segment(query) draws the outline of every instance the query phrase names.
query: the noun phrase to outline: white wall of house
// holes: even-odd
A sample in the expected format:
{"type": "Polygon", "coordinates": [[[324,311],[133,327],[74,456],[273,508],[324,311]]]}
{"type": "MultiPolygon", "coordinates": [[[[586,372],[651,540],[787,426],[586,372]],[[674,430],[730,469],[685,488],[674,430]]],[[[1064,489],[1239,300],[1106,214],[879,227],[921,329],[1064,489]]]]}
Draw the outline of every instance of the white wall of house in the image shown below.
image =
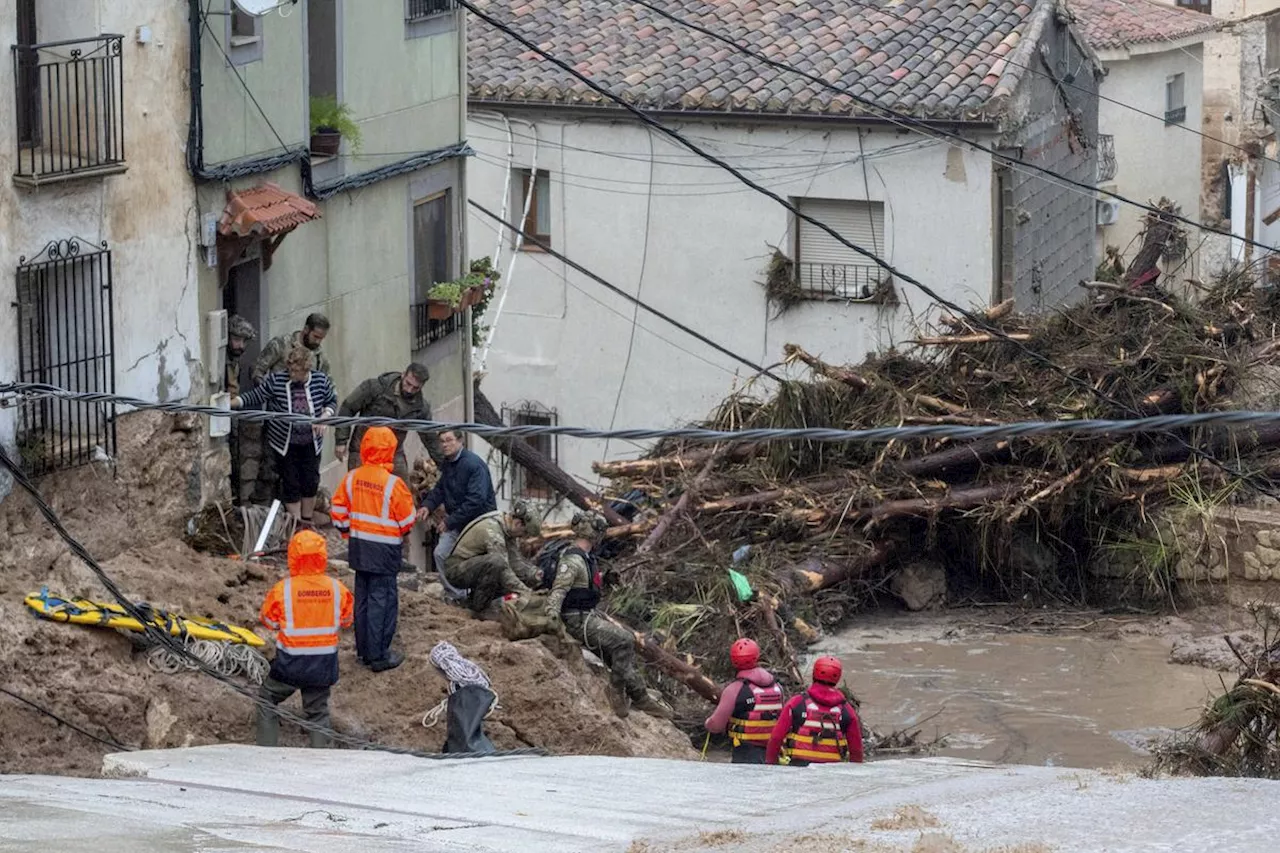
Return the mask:
{"type": "MultiPolygon", "coordinates": [[[[1107,100],[1100,101],[1099,133],[1113,135],[1117,168],[1115,178],[1100,185],[1139,202],[1153,203],[1166,196],[1178,204],[1184,216],[1199,221],[1201,198],[1201,137],[1186,128],[1200,130],[1203,118],[1204,68],[1201,43],[1192,43],[1173,48],[1166,44],[1151,52],[1104,51],[1101,57],[1108,72],[1100,91],[1107,100]],[[1181,88],[1185,119],[1169,124],[1151,116],[1166,116],[1169,83],[1176,75],[1182,75],[1181,88]]],[[[1117,223],[1100,228],[1101,246],[1115,246],[1128,255],[1136,250],[1146,212],[1132,205],[1121,204],[1117,223]]]]}
{"type": "MultiPolygon", "coordinates": [[[[550,196],[542,211],[553,248],[745,358],[765,366],[780,361],[783,344],[793,342],[833,362],[851,362],[908,340],[932,310],[929,301],[908,284],[893,282],[901,304],[896,307],[843,301],[806,301],[775,319],[761,283],[774,245],[793,256],[795,234],[789,211],[740,184],[724,171],[631,122],[540,118],[534,123],[512,119],[511,157],[503,118],[475,109],[469,121],[469,141],[478,153],[467,168],[470,198],[518,223],[519,175],[508,185],[509,170],[535,166],[550,173],[550,196]]],[[[529,401],[557,410],[559,423],[609,427],[674,426],[698,419],[754,372],[573,271],[542,251],[521,251],[503,285],[509,289],[487,360],[484,390],[495,406],[529,401]]],[[[783,197],[875,202],[883,205],[883,232],[873,238],[882,257],[964,306],[988,304],[993,284],[993,178],[988,156],[890,129],[859,131],[849,127],[688,123],[679,126],[684,133],[783,197]]],[[[592,460],[636,456],[638,445],[560,438],[559,461],[572,474],[592,482],[592,460]]],[[[492,255],[499,243],[504,271],[512,258],[510,234],[499,235],[493,221],[472,209],[469,224],[470,256],[492,255]]],[[[494,323],[497,298],[482,322],[494,323]]]]}

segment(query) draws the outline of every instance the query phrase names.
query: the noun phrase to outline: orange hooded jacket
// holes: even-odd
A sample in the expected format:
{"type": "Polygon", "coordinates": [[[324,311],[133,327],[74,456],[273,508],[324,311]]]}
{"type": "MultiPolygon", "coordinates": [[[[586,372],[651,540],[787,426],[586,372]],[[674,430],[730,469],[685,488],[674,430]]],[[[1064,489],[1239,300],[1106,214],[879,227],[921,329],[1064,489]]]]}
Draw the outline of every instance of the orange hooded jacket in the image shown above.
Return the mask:
{"type": "Polygon", "coordinates": [[[372,427],[365,432],[361,444],[361,466],[348,473],[333,496],[331,514],[334,526],[349,542],[348,561],[354,570],[383,574],[394,574],[401,569],[401,542],[414,525],[415,509],[412,494],[403,480],[392,474],[397,442],[393,432],[387,427],[372,427]]]}
{"type": "Polygon", "coordinates": [[[338,580],[327,576],[327,549],[324,538],[312,531],[302,531],[294,535],[288,546],[289,577],[277,583],[269,592],[261,607],[260,618],[263,624],[277,632],[276,651],[269,675],[276,680],[299,687],[329,686],[337,682],[338,676],[337,654],[340,628],[352,626],[354,599],[351,592],[338,580]]]}

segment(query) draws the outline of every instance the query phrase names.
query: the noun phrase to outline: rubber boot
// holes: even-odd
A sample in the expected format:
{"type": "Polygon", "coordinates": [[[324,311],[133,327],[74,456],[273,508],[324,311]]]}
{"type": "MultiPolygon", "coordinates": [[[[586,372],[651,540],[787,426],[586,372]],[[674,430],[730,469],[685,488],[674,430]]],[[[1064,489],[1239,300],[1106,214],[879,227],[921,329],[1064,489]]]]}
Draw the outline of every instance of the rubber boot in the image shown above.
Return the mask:
{"type": "Polygon", "coordinates": [[[394,650],[388,650],[387,655],[383,660],[370,662],[368,665],[370,670],[374,672],[381,672],[393,669],[401,665],[404,661],[404,655],[398,651],[394,650]]]}
{"type": "Polygon", "coordinates": [[[674,710],[652,690],[646,690],[642,697],[633,698],[632,703],[634,708],[655,717],[669,720],[674,718],[674,710]]]}
{"type": "Polygon", "coordinates": [[[309,740],[309,744],[311,748],[326,749],[332,747],[332,739],[328,733],[320,731],[308,730],[309,740]]]}
{"type": "Polygon", "coordinates": [[[256,741],[259,746],[273,747],[278,746],[280,725],[278,716],[264,708],[259,708],[257,712],[256,729],[256,741]]]}

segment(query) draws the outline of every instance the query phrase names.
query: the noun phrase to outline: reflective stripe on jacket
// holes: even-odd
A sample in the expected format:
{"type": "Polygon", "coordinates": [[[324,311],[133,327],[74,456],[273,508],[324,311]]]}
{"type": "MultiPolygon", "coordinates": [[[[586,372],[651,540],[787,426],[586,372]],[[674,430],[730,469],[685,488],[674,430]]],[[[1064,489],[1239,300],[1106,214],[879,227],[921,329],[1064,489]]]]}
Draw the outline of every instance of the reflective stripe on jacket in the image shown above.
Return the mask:
{"type": "Polygon", "coordinates": [[[276,653],[270,669],[270,677],[295,686],[330,686],[338,681],[338,649],[340,628],[353,624],[353,594],[339,581],[321,573],[293,574],[275,585],[264,602],[260,614],[262,623],[277,632],[276,653]]]}
{"type": "Polygon", "coordinates": [[[330,516],[335,527],[349,542],[348,561],[354,570],[385,574],[398,572],[402,562],[401,542],[413,526],[415,515],[412,495],[402,480],[378,465],[366,464],[347,474],[333,498],[330,516]]]}
{"type": "Polygon", "coordinates": [[[760,686],[746,679],[738,679],[742,686],[739,690],[737,698],[727,729],[734,747],[747,743],[765,747],[783,706],[783,692],[776,682],[768,686],[760,686]]]}
{"type": "Polygon", "coordinates": [[[806,691],[794,712],[803,712],[798,722],[786,736],[783,750],[788,759],[814,763],[825,763],[849,761],[850,753],[847,732],[849,724],[844,718],[844,704],[830,706],[819,703],[806,691]]]}

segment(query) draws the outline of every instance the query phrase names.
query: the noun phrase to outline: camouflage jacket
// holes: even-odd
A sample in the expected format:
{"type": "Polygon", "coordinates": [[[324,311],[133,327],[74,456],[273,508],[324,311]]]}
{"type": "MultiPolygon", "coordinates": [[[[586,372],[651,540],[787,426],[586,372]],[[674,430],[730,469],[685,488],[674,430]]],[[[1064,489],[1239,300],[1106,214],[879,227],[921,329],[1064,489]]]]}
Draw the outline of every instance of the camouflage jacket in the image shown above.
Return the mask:
{"type": "MultiPolygon", "coordinates": [[[[420,391],[410,400],[399,394],[401,374],[397,372],[389,372],[364,381],[342,401],[338,415],[343,416],[364,416],[403,419],[432,420],[432,409],[420,391]]],[[[424,430],[417,433],[430,456],[438,465],[444,458],[439,448],[436,433],[424,430]]],[[[352,427],[338,427],[335,432],[336,446],[345,446],[351,438],[352,427]]],[[[352,452],[359,453],[359,442],[365,430],[358,427],[352,452]]],[[[407,430],[394,429],[398,444],[402,449],[407,430]]]]}
{"type": "Polygon", "coordinates": [[[522,581],[531,573],[519,551],[518,540],[509,533],[503,520],[503,512],[494,511],[480,516],[464,529],[448,558],[450,562],[460,562],[482,555],[494,555],[503,558],[522,581]]]}
{"type": "Polygon", "coordinates": [[[228,356],[226,360],[224,379],[224,390],[232,396],[240,396],[240,385],[239,381],[240,373],[240,356],[228,356]]]}
{"type": "MultiPolygon", "coordinates": [[[[260,383],[267,374],[273,371],[286,369],[285,362],[290,350],[301,345],[303,332],[299,330],[292,333],[275,337],[265,344],[253,366],[252,379],[255,384],[260,383]]],[[[315,349],[313,353],[312,370],[330,375],[330,364],[322,349],[315,349]]]]}
{"type": "Polygon", "coordinates": [[[590,570],[586,561],[580,554],[567,551],[561,554],[555,579],[546,601],[546,615],[551,616],[559,616],[565,599],[571,589],[580,588],[589,588],[591,584],[590,570]]]}

